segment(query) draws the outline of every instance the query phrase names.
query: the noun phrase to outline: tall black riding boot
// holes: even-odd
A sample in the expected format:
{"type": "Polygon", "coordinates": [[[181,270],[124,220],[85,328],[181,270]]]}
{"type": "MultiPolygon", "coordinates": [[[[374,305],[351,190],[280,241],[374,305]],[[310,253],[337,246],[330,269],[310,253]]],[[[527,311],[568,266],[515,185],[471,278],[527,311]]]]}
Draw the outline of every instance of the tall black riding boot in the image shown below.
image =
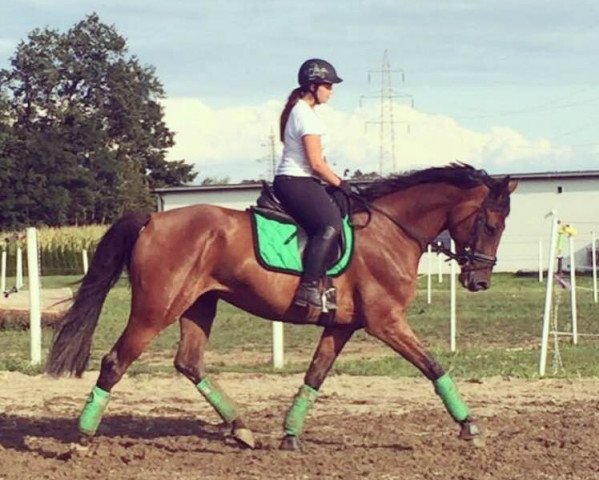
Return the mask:
{"type": "Polygon", "coordinates": [[[318,308],[321,308],[322,300],[318,281],[308,281],[302,280],[299,285],[294,297],[293,304],[302,308],[311,305],[318,308]]]}
{"type": "Polygon", "coordinates": [[[294,304],[301,307],[305,307],[309,304],[318,308],[322,308],[322,297],[319,285],[319,280],[324,274],[326,267],[325,263],[333,246],[337,240],[338,232],[332,227],[327,227],[324,232],[313,236],[309,241],[304,252],[304,273],[293,301],[294,304]]]}

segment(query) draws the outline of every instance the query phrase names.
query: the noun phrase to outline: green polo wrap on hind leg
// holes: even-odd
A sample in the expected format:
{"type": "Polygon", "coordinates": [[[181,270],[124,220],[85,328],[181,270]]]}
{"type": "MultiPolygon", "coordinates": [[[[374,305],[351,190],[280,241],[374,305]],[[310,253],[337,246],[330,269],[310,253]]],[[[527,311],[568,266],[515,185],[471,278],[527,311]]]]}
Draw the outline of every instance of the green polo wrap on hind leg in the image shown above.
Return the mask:
{"type": "Polygon", "coordinates": [[[452,379],[448,374],[445,374],[434,381],[435,392],[440,396],[447,410],[455,421],[460,422],[466,419],[470,413],[468,408],[461,398],[456,386],[452,379]]]}
{"type": "Polygon", "coordinates": [[[79,419],[79,431],[88,436],[93,436],[96,432],[102,417],[104,411],[110,398],[110,393],[96,386],[94,386],[87,400],[79,419]]]}
{"type": "Polygon", "coordinates": [[[305,418],[307,414],[313,405],[317,397],[319,392],[313,388],[307,385],[302,385],[294,399],[293,403],[286,416],[284,424],[284,430],[287,435],[299,436],[302,431],[305,418]]]}
{"type": "Polygon", "coordinates": [[[216,411],[225,422],[230,423],[234,421],[237,417],[237,410],[234,403],[226,394],[215,381],[207,377],[199,383],[196,386],[199,391],[216,411]]]}

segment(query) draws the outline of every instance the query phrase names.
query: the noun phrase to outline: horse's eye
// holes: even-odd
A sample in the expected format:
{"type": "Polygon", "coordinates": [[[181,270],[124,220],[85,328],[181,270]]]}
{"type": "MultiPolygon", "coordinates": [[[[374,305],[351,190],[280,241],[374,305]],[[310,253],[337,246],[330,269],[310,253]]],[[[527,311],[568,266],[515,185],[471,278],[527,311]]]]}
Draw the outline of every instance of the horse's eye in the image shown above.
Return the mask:
{"type": "Polygon", "coordinates": [[[498,230],[497,227],[487,224],[485,224],[485,233],[491,236],[495,235],[496,234],[498,230]]]}

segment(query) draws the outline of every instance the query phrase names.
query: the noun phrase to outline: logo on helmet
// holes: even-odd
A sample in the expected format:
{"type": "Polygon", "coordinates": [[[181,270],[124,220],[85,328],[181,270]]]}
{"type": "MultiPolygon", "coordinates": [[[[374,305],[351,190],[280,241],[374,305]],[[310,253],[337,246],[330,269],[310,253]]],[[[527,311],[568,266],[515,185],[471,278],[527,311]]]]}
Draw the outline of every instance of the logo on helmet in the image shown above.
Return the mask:
{"type": "Polygon", "coordinates": [[[326,67],[322,66],[320,66],[316,63],[312,63],[309,68],[308,71],[308,75],[310,80],[317,78],[321,78],[322,79],[326,78],[326,77],[329,72],[326,67]]]}

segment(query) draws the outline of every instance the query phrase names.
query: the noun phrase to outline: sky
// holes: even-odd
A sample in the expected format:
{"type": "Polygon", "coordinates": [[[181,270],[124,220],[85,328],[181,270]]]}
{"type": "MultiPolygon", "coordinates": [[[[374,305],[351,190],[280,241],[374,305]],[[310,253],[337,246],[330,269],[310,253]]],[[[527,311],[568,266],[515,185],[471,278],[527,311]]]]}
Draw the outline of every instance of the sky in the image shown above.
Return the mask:
{"type": "Polygon", "coordinates": [[[276,137],[280,112],[291,90],[296,87],[297,69],[305,59],[319,57],[333,63],[344,82],[335,87],[331,101],[318,109],[330,134],[329,162],[340,176],[357,171],[387,173],[463,161],[494,174],[584,170],[599,170],[599,0],[333,0],[126,0],[0,0],[0,68],[7,68],[16,47],[33,29],[48,27],[64,31],[93,12],[127,39],[128,51],[146,65],[153,65],[167,95],[163,101],[166,123],[175,133],[176,145],[168,152],[168,159],[182,159],[194,165],[198,183],[207,177],[237,182],[246,179],[271,178],[272,162],[280,156],[281,144],[276,137]],[[385,52],[389,63],[388,76],[381,74],[385,52]],[[390,89],[383,89],[384,78],[390,79],[390,89]],[[387,91],[386,102],[381,102],[381,91],[387,91]]]}

